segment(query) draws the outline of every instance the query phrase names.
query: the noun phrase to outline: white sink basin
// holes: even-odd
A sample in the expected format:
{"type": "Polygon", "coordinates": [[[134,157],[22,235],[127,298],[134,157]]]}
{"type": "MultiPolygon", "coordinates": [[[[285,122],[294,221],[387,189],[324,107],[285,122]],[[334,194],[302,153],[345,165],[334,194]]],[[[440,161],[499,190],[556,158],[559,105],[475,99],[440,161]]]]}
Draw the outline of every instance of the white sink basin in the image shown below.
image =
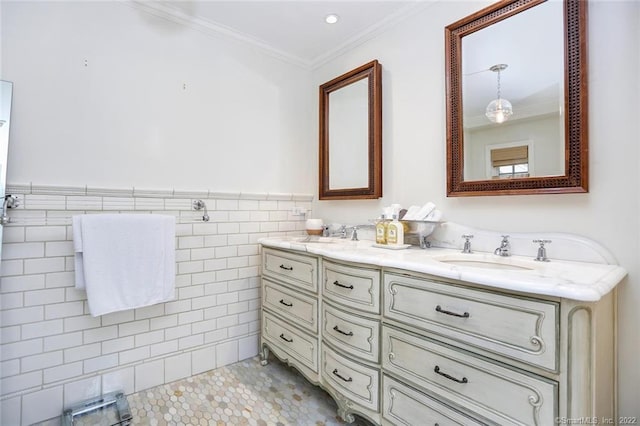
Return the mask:
{"type": "Polygon", "coordinates": [[[484,254],[461,254],[453,254],[438,256],[434,256],[433,259],[442,263],[463,267],[500,270],[525,271],[536,270],[536,265],[533,261],[529,261],[507,257],[501,257],[484,254]]]}

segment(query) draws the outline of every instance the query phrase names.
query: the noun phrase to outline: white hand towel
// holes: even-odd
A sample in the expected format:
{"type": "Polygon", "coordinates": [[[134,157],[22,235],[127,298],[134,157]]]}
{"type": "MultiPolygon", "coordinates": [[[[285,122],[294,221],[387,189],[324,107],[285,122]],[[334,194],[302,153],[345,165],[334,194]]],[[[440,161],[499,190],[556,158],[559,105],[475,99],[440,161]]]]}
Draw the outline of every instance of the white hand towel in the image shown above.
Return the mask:
{"type": "Polygon", "coordinates": [[[82,215],[77,220],[74,216],[74,249],[82,255],[75,260],[81,264],[81,270],[76,269],[76,285],[84,281],[91,315],[97,316],[112,312],[131,309],[159,303],[173,299],[175,294],[175,217],[162,215],[122,214],[99,214],[94,215],[82,215]]]}
{"type": "Polygon", "coordinates": [[[403,219],[406,220],[416,220],[416,216],[419,211],[420,211],[420,207],[418,206],[413,205],[409,207],[409,208],[403,219]]]}
{"type": "Polygon", "coordinates": [[[441,220],[443,216],[443,212],[437,209],[435,209],[424,219],[427,221],[437,222],[441,220]]]}
{"type": "Polygon", "coordinates": [[[416,215],[416,220],[426,220],[426,217],[436,208],[435,204],[431,202],[427,202],[419,211],[416,215]]]}

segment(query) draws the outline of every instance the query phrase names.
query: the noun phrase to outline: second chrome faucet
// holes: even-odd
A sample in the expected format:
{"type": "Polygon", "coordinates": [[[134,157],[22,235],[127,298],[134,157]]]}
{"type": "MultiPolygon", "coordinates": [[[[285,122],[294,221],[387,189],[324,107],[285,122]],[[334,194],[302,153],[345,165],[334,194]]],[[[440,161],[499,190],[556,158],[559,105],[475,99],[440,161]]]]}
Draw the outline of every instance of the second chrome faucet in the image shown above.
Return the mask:
{"type": "Polygon", "coordinates": [[[507,257],[511,255],[510,250],[510,243],[508,239],[510,235],[502,235],[502,240],[499,247],[494,250],[494,254],[500,256],[507,257]]]}

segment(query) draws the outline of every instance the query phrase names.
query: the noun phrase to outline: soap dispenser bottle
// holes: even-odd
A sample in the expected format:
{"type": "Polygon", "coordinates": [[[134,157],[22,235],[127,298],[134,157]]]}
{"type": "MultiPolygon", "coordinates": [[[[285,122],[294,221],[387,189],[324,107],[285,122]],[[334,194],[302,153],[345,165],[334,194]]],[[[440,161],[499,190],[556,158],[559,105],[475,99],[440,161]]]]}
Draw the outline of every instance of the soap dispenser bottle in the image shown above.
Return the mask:
{"type": "Polygon", "coordinates": [[[394,211],[393,220],[388,225],[387,239],[387,243],[391,245],[404,245],[404,227],[402,223],[398,221],[398,213],[394,211]]]}
{"type": "Polygon", "coordinates": [[[385,215],[383,212],[380,219],[376,224],[376,244],[387,244],[387,239],[388,223],[385,215]]]}

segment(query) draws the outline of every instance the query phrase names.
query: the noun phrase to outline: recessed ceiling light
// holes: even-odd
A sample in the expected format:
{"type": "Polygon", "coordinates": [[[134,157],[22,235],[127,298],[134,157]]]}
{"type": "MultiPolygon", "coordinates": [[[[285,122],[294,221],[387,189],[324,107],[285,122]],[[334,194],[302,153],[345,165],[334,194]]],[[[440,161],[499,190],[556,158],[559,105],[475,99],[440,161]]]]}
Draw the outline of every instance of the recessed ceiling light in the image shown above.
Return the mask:
{"type": "Polygon", "coordinates": [[[325,22],[329,24],[333,24],[337,23],[339,19],[338,15],[334,14],[330,14],[325,17],[325,22]]]}

